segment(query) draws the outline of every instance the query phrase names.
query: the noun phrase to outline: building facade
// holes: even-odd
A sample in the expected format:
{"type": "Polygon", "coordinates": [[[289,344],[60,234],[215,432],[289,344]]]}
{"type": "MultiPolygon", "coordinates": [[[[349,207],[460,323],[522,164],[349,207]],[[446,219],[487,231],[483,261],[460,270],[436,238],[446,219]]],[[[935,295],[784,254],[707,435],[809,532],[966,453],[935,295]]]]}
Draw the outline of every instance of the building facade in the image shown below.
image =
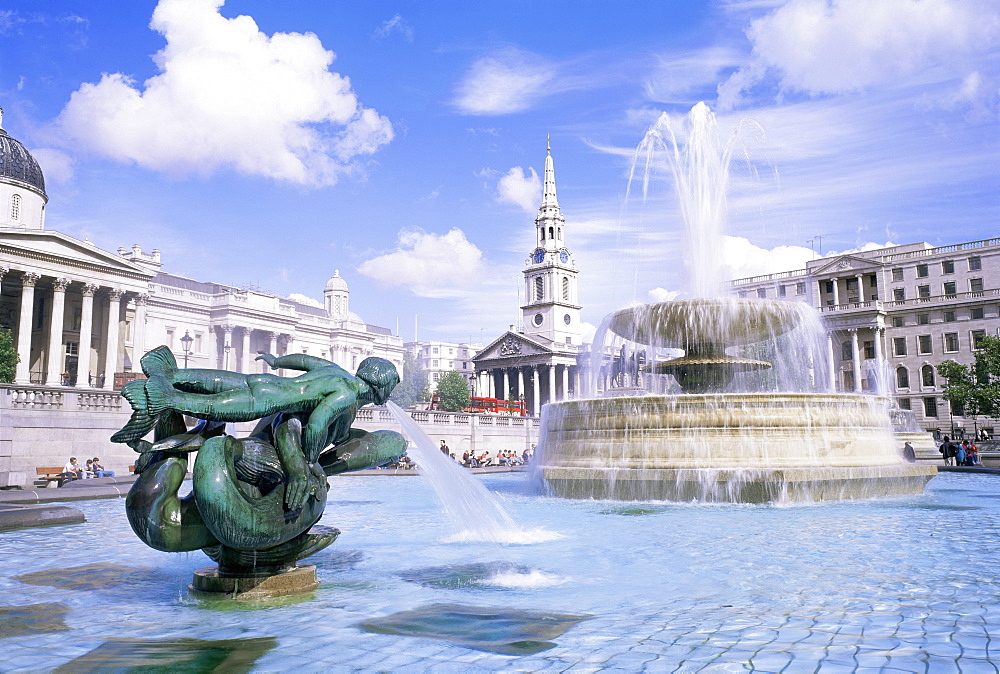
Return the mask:
{"type": "Polygon", "coordinates": [[[518,330],[512,328],[490,343],[474,358],[477,395],[506,400],[523,400],[532,414],[538,415],[543,404],[578,396],[582,388],[582,369],[577,363],[582,347],[582,329],[578,296],[578,269],[566,242],[570,233],[558,203],[551,147],[547,147],[542,203],[535,221],[535,246],[524,264],[525,303],[521,306],[522,324],[518,330]]]}
{"type": "Polygon", "coordinates": [[[472,359],[478,351],[482,349],[482,344],[478,343],[473,344],[436,341],[416,341],[407,343],[403,346],[407,352],[413,355],[419,367],[427,372],[429,385],[433,391],[444,372],[459,371],[470,383],[470,395],[478,395],[475,388],[476,376],[475,367],[472,359]]]}
{"type": "Polygon", "coordinates": [[[45,229],[44,209],[47,201],[41,169],[22,144],[0,129],[0,327],[12,330],[19,356],[15,384],[115,389],[139,371],[139,358],[148,349],[164,343],[189,367],[228,369],[246,373],[267,371],[267,365],[254,359],[259,350],[278,355],[299,352],[327,358],[352,371],[367,355],[384,357],[401,367],[403,341],[389,329],[369,324],[349,309],[349,285],[336,271],[324,289],[324,304],[315,306],[262,291],[185,278],[163,270],[159,250],[146,254],[138,245],[109,252],[59,232],[45,229]]]}
{"type": "Polygon", "coordinates": [[[828,331],[828,353],[837,391],[881,393],[892,396],[899,407],[912,410],[923,429],[947,432],[953,428],[970,434],[977,428],[1000,429],[998,419],[967,419],[960,410],[953,410],[943,397],[944,385],[935,367],[947,359],[966,364],[974,363],[976,344],[985,335],[1000,336],[1000,239],[993,238],[939,247],[917,243],[820,258],[808,263],[806,269],[731,281],[730,292],[743,297],[773,298],[808,302],[821,313],[828,331]]]}

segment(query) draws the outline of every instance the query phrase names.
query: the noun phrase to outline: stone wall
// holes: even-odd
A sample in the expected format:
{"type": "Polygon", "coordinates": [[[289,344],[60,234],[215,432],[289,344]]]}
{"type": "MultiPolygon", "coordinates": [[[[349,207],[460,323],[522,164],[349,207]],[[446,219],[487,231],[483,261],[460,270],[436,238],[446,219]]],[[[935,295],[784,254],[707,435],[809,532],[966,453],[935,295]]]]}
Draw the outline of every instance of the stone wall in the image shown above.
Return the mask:
{"type": "MultiPolygon", "coordinates": [[[[110,442],[109,437],[125,424],[131,411],[118,392],[77,388],[0,384],[0,487],[10,485],[31,486],[35,478],[35,468],[43,466],[63,466],[70,456],[76,456],[82,465],[87,458],[100,457],[107,469],[124,474],[137,455],[125,445],[110,442]]],[[[440,412],[417,411],[410,413],[437,445],[442,438],[459,457],[466,450],[495,452],[504,448],[520,452],[534,444],[538,435],[538,419],[532,418],[440,412]]],[[[400,430],[388,409],[367,407],[359,410],[355,427],[367,430],[400,430]]],[[[248,432],[253,423],[235,425],[236,434],[248,432]]]]}

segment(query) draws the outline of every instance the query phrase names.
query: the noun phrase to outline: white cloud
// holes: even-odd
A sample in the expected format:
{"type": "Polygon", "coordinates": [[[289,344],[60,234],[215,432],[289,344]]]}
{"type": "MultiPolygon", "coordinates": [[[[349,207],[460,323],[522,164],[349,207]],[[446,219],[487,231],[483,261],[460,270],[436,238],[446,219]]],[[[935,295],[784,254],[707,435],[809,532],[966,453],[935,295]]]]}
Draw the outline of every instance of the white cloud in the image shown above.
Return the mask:
{"type": "Polygon", "coordinates": [[[290,300],[309,306],[317,308],[323,308],[323,303],[308,296],[300,293],[293,293],[288,296],[290,300]]]}
{"type": "Polygon", "coordinates": [[[968,75],[966,60],[970,54],[989,54],[1000,41],[1000,10],[992,0],[795,0],[791,0],[772,12],[752,22],[746,32],[753,45],[751,59],[719,87],[719,105],[725,108],[738,106],[745,92],[776,73],[781,88],[816,95],[855,92],[879,85],[891,85],[904,78],[919,77],[935,81],[962,80],[968,75]]]}
{"type": "Polygon", "coordinates": [[[509,47],[481,57],[474,62],[458,86],[454,104],[465,114],[480,115],[507,114],[527,110],[539,99],[553,92],[553,84],[557,68],[538,55],[520,49],[509,47]]]}
{"type": "Polygon", "coordinates": [[[537,210],[541,200],[542,187],[540,178],[534,168],[529,167],[527,176],[521,167],[513,167],[498,180],[497,187],[497,201],[501,203],[511,203],[532,214],[537,210]]]}
{"type": "Polygon", "coordinates": [[[721,266],[724,278],[735,279],[795,270],[805,269],[807,262],[816,256],[811,249],[799,246],[778,246],[772,249],[763,248],[752,243],[745,237],[725,236],[723,241],[721,266]]]}
{"type": "Polygon", "coordinates": [[[104,74],[98,83],[85,83],[74,93],[58,118],[58,130],[64,145],[171,174],[209,174],[223,167],[292,183],[319,185],[335,183],[340,175],[355,169],[353,162],[392,140],[394,130],[386,118],[360,105],[347,77],[328,70],[335,57],[314,34],[276,33],[270,36],[262,33],[249,15],[227,19],[218,12],[224,0],[159,0],[150,25],[165,37],[167,45],[153,57],[161,72],[139,86],[123,73],[104,74]]]}
{"type": "Polygon", "coordinates": [[[648,297],[651,302],[662,302],[671,301],[677,298],[681,294],[680,291],[672,290],[667,290],[661,287],[656,287],[647,292],[648,297]]]}
{"type": "Polygon", "coordinates": [[[74,171],[74,161],[69,155],[60,150],[52,148],[38,148],[30,151],[41,167],[47,184],[66,184],[72,179],[74,171]]]}
{"type": "Polygon", "coordinates": [[[397,13],[392,18],[382,23],[374,33],[374,37],[378,39],[382,39],[387,37],[394,33],[400,34],[407,42],[412,42],[414,38],[414,28],[397,13]]]}
{"type": "Polygon", "coordinates": [[[445,235],[428,233],[418,229],[400,231],[398,238],[398,246],[395,251],[364,261],[357,270],[384,286],[405,286],[418,296],[436,298],[453,298],[465,296],[468,286],[476,281],[483,265],[483,252],[468,240],[462,230],[454,228],[445,235]]]}

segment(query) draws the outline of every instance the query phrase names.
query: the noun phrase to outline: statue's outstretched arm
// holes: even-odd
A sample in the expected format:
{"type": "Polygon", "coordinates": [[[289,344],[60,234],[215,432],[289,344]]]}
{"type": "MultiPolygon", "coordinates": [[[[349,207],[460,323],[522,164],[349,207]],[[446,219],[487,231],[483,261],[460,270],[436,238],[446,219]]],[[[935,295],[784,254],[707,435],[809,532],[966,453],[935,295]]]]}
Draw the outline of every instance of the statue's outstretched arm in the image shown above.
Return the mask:
{"type": "Polygon", "coordinates": [[[335,364],[325,359],[300,353],[287,354],[283,356],[277,356],[264,352],[260,352],[255,360],[264,360],[271,368],[278,369],[289,369],[303,371],[310,371],[322,367],[327,367],[335,364]]]}
{"type": "Polygon", "coordinates": [[[357,395],[346,387],[344,390],[335,392],[325,397],[321,403],[311,412],[303,433],[303,449],[307,462],[312,463],[317,461],[320,453],[328,443],[332,424],[345,424],[348,428],[353,420],[357,404],[357,395]]]}

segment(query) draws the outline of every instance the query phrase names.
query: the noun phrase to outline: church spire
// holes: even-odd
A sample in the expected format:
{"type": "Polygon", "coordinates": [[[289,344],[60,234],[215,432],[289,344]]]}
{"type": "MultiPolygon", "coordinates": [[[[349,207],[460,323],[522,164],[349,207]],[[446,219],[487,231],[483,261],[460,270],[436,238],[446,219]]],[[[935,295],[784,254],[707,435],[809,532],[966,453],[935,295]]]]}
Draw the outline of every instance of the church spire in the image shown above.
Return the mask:
{"type": "Polygon", "coordinates": [[[550,136],[547,136],[547,156],[545,161],[543,198],[540,212],[544,213],[548,209],[559,209],[556,193],[556,189],[554,173],[554,165],[551,153],[551,147],[550,136]]]}

